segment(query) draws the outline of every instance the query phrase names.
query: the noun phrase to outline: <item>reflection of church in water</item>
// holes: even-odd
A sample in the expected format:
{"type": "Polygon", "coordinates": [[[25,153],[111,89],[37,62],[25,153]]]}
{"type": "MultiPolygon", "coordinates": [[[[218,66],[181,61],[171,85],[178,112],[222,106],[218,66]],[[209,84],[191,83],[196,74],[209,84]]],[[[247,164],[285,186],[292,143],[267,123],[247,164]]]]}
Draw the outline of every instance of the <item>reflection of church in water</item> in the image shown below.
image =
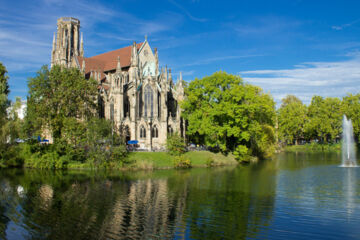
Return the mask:
{"type": "Polygon", "coordinates": [[[79,19],[63,17],[57,20],[57,34],[54,38],[50,65],[59,64],[69,67],[79,68],[84,74],[86,78],[95,78],[99,84],[99,116],[113,121],[116,127],[126,135],[127,140],[138,140],[141,147],[147,149],[160,149],[165,145],[168,134],[177,132],[184,137],[185,131],[185,124],[181,117],[178,102],[184,98],[184,87],[182,77],[180,72],[180,79],[174,85],[171,73],[171,69],[159,70],[158,52],[156,48],[152,50],[146,38],[144,42],[125,47],[88,58],[84,57],[83,38],[79,38],[80,23],[79,19]]]}

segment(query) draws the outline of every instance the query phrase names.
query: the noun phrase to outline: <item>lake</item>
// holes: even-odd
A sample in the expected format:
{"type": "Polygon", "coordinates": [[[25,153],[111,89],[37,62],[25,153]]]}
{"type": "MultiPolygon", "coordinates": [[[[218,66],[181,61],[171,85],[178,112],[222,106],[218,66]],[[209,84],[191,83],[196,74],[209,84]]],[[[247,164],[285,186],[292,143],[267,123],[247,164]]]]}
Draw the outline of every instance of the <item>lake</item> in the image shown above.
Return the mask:
{"type": "Polygon", "coordinates": [[[280,153],[275,159],[254,164],[240,166],[211,168],[196,168],[188,170],[169,170],[114,172],[68,171],[49,171],[10,169],[0,171],[0,239],[360,239],[360,168],[341,168],[341,154],[289,153],[280,153]]]}

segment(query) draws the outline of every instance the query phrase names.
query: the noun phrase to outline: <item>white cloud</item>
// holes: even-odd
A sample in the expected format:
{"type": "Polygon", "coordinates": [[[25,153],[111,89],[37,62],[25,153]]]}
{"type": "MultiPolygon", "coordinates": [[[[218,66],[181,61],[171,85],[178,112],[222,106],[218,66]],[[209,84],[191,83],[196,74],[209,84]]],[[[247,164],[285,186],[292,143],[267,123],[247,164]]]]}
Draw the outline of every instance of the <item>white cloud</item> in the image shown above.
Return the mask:
{"type": "Polygon", "coordinates": [[[316,95],[334,97],[341,97],[349,93],[360,93],[360,56],[358,53],[357,55],[353,55],[347,60],[335,62],[309,62],[298,65],[291,69],[273,70],[265,70],[245,71],[240,73],[247,82],[260,86],[266,91],[270,91],[274,97],[275,101],[279,104],[282,98],[289,94],[297,95],[303,102],[307,104],[311,101],[311,96],[316,95]]]}
{"type": "Polygon", "coordinates": [[[245,21],[239,22],[232,22],[227,24],[231,29],[235,30],[236,33],[242,37],[259,37],[263,38],[264,36],[278,34],[284,32],[288,33],[303,24],[301,22],[270,15],[271,16],[266,16],[254,17],[245,21]]]}
{"type": "Polygon", "coordinates": [[[246,55],[239,55],[225,56],[211,57],[203,59],[198,60],[191,63],[182,65],[182,66],[186,67],[187,66],[191,66],[204,65],[209,64],[215,62],[224,61],[228,60],[245,58],[254,57],[263,56],[265,55],[257,54],[250,54],[246,55]]]}
{"type": "Polygon", "coordinates": [[[344,29],[345,28],[351,27],[353,25],[358,23],[359,21],[360,23],[360,19],[357,19],[349,23],[341,25],[336,25],[332,26],[332,29],[339,31],[344,29]]]}
{"type": "Polygon", "coordinates": [[[194,16],[185,8],[174,0],[169,0],[169,2],[176,6],[178,8],[186,14],[191,20],[199,22],[205,22],[208,20],[204,18],[199,18],[194,16]]]}

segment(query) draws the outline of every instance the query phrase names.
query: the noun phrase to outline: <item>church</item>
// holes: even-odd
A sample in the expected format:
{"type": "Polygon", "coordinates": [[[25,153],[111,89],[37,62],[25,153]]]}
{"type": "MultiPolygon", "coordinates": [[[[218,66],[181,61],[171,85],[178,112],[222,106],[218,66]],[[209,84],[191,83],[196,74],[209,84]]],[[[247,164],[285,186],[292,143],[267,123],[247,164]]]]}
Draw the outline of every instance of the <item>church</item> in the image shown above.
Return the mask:
{"type": "Polygon", "coordinates": [[[77,67],[87,79],[92,78],[97,80],[99,93],[98,98],[98,111],[99,117],[111,120],[114,124],[116,130],[125,136],[127,141],[137,142],[142,150],[165,150],[167,136],[176,133],[185,138],[185,123],[180,114],[181,110],[179,104],[184,98],[184,84],[181,73],[175,85],[170,68],[159,68],[158,49],[152,49],[146,37],[144,41],[140,43],[133,42],[132,45],[90,57],[85,57],[84,50],[83,36],[80,37],[80,20],[70,17],[62,17],[57,20],[57,32],[54,36],[51,57],[51,65],[61,65],[67,67],[77,67]]]}

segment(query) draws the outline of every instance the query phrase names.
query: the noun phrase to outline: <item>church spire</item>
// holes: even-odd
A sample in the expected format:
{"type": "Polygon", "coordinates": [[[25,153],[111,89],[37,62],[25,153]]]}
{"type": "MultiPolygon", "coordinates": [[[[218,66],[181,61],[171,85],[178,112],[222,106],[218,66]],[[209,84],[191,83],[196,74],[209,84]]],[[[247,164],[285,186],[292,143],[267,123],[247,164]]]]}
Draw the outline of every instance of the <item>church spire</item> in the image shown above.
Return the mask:
{"type": "Polygon", "coordinates": [[[56,42],[56,35],[54,31],[53,37],[53,41],[52,45],[53,43],[52,47],[52,51],[54,52],[56,47],[55,48],[56,42]]]}
{"type": "Polygon", "coordinates": [[[171,68],[169,68],[169,81],[172,81],[172,77],[171,68]]]}
{"type": "Polygon", "coordinates": [[[84,50],[83,37],[83,33],[81,33],[81,37],[80,50],[80,56],[83,57],[84,57],[84,50]]]}
{"type": "Polygon", "coordinates": [[[134,41],[132,46],[131,53],[131,66],[133,67],[137,66],[138,62],[137,49],[136,42],[134,41]]]}
{"type": "Polygon", "coordinates": [[[53,66],[55,62],[55,58],[56,44],[56,38],[55,33],[54,31],[53,40],[52,48],[51,61],[51,67],[53,66]]]}
{"type": "Polygon", "coordinates": [[[121,73],[122,69],[121,70],[120,56],[117,57],[117,62],[116,73],[121,73]]]}
{"type": "Polygon", "coordinates": [[[165,67],[165,79],[167,83],[168,81],[168,73],[167,64],[165,67]]]}
{"type": "Polygon", "coordinates": [[[155,55],[155,76],[157,77],[159,74],[159,63],[158,56],[158,52],[157,48],[154,49],[155,55]]]}

